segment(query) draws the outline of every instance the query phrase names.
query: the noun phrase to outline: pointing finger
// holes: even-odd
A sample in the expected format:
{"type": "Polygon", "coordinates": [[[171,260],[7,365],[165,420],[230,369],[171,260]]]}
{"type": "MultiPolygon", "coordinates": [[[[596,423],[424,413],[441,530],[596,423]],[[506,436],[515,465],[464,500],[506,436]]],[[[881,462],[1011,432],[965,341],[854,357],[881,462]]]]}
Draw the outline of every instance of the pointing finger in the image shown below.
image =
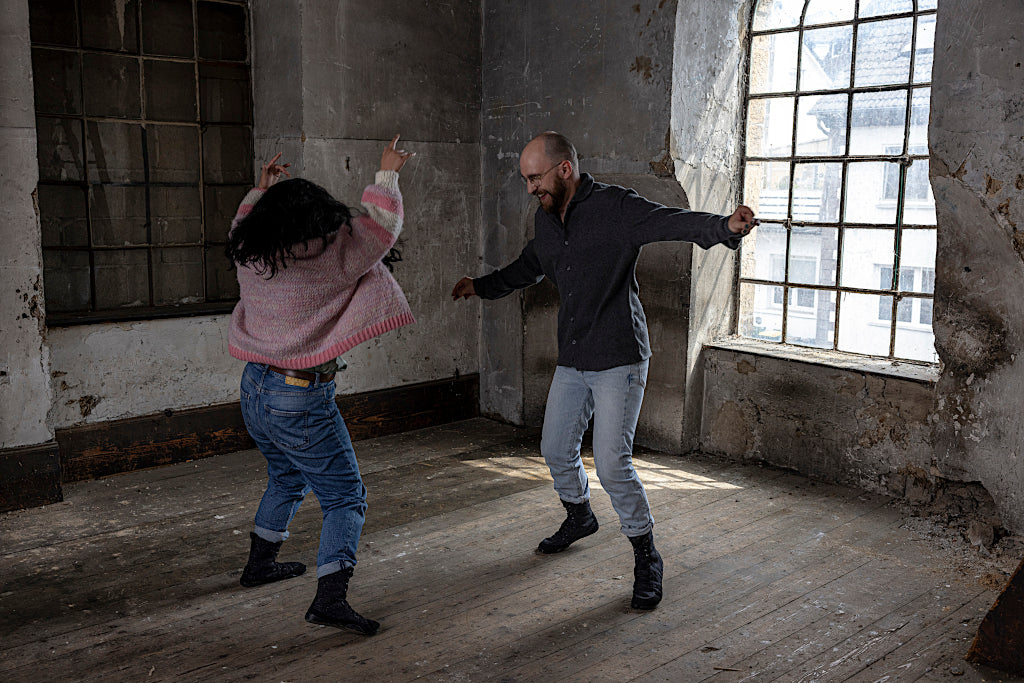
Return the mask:
{"type": "Polygon", "coordinates": [[[390,148],[394,150],[396,147],[397,141],[399,140],[400,134],[396,134],[392,141],[391,140],[390,148]]]}

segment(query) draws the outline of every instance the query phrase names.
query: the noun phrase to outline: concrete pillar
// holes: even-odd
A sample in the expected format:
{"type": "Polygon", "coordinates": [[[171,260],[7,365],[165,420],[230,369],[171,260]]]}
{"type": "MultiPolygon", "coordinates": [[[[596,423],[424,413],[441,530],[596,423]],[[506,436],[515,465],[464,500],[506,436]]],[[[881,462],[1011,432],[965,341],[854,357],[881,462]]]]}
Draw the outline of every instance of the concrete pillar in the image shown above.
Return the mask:
{"type": "Polygon", "coordinates": [[[934,337],[942,364],[935,414],[932,418],[937,473],[946,478],[981,482],[993,497],[1005,527],[1017,533],[1024,532],[1024,424],[1020,409],[1024,392],[1024,297],[1024,153],[1024,118],[1021,114],[1024,78],[1024,6],[1014,0],[943,0],[938,7],[929,134],[930,168],[938,221],[934,337]]]}
{"type": "Polygon", "coordinates": [[[40,227],[36,205],[38,174],[28,9],[27,0],[4,0],[0,8],[0,154],[0,182],[5,196],[0,204],[0,241],[5,255],[0,263],[0,442],[0,510],[60,500],[59,465],[53,431],[46,423],[51,401],[43,294],[43,272],[40,227]]]}

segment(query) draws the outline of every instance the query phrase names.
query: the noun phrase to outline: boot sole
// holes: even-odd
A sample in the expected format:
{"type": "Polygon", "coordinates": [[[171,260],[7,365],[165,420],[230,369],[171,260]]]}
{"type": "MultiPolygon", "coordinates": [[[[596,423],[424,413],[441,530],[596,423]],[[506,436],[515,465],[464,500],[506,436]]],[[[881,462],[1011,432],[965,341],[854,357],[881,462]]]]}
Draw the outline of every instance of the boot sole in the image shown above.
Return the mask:
{"type": "Polygon", "coordinates": [[[372,631],[367,631],[356,626],[344,623],[339,623],[326,619],[322,619],[308,612],[305,616],[305,621],[311,624],[322,626],[327,626],[335,628],[360,635],[371,636],[379,632],[380,628],[379,626],[372,631]]]}
{"type": "Polygon", "coordinates": [[[661,599],[659,598],[658,600],[652,603],[640,603],[633,601],[631,603],[631,608],[641,610],[647,611],[655,609],[660,603],[661,599]]]}
{"type": "Polygon", "coordinates": [[[298,577],[305,573],[306,569],[304,567],[301,571],[287,576],[264,580],[245,580],[244,578],[239,580],[240,585],[247,588],[257,587],[263,585],[298,577]]]}
{"type": "Polygon", "coordinates": [[[535,550],[535,554],[544,555],[549,555],[558,553],[563,551],[570,547],[574,543],[598,532],[599,528],[597,525],[593,530],[579,537],[568,544],[556,548],[551,550],[545,550],[539,545],[535,550]]]}

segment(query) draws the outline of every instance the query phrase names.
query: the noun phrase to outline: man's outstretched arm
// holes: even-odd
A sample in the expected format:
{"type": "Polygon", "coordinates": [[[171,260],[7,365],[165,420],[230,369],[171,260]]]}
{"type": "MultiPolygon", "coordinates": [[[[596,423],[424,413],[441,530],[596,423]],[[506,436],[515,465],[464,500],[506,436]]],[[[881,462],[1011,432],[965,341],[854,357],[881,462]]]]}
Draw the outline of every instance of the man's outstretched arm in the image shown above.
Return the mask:
{"type": "Polygon", "coordinates": [[[497,299],[508,295],[517,290],[536,284],[543,279],[544,275],[534,249],[534,243],[531,239],[517,259],[505,267],[490,274],[477,278],[463,277],[454,287],[452,293],[453,300],[475,296],[485,299],[497,299]]]}

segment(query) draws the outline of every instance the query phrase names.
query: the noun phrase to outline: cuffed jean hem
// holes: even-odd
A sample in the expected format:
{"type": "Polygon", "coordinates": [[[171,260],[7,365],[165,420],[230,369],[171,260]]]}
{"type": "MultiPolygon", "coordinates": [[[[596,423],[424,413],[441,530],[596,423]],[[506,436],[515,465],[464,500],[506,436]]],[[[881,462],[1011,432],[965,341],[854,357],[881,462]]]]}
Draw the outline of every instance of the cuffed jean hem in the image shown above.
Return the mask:
{"type": "Polygon", "coordinates": [[[341,560],[337,560],[317,567],[317,579],[338,572],[347,567],[350,568],[355,568],[353,563],[341,560]]]}
{"type": "Polygon", "coordinates": [[[646,525],[639,530],[632,528],[628,528],[622,527],[621,529],[624,535],[625,535],[629,538],[634,538],[643,536],[652,531],[654,525],[653,522],[647,525],[646,525]]]}
{"type": "Polygon", "coordinates": [[[274,543],[283,542],[289,537],[289,533],[287,530],[283,531],[275,531],[259,526],[255,526],[254,533],[261,538],[269,542],[274,543]]]}
{"type": "Polygon", "coordinates": [[[576,497],[568,497],[568,498],[561,493],[559,493],[559,499],[567,503],[574,504],[579,504],[590,501],[590,495],[583,495],[576,497]]]}

